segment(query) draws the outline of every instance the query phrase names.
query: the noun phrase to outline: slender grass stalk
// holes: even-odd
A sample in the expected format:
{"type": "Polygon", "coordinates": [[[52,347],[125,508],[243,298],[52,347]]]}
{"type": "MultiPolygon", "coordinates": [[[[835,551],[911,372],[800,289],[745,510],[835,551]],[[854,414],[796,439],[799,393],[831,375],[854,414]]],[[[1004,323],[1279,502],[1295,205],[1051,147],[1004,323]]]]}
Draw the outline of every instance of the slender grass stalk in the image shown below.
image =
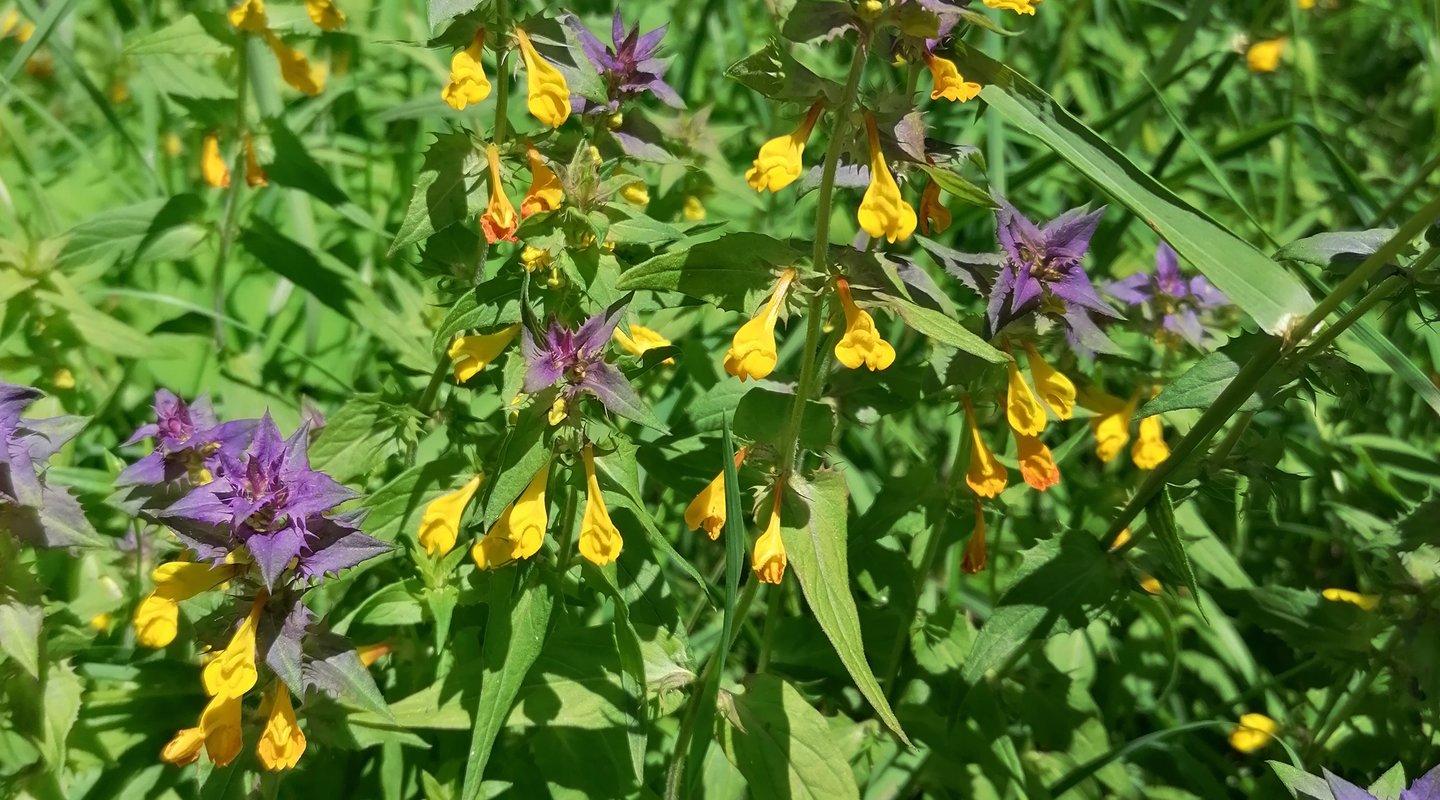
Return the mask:
{"type": "Polygon", "coordinates": [[[226,348],[226,327],[222,320],[225,315],[226,283],[226,269],[233,240],[238,212],[240,190],[246,184],[243,176],[245,148],[242,141],[247,129],[246,118],[247,90],[250,84],[250,69],[251,61],[249,52],[251,36],[243,35],[237,50],[237,68],[236,127],[240,142],[230,168],[231,181],[226,193],[216,259],[212,272],[213,333],[217,350],[222,351],[226,348]]]}

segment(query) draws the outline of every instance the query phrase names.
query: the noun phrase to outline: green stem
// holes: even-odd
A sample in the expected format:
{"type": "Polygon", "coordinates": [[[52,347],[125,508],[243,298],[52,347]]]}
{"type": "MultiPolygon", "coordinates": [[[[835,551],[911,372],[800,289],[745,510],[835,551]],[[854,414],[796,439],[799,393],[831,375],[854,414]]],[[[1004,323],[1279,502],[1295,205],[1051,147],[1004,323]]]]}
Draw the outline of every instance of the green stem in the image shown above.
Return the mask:
{"type": "MultiPolygon", "coordinates": [[[[1410,278],[1405,275],[1391,275],[1383,280],[1370,290],[1365,296],[1316,337],[1298,356],[1302,360],[1307,359],[1324,349],[1380,302],[1410,282],[1410,278]]],[[[1411,276],[1426,271],[1440,256],[1440,249],[1432,247],[1416,259],[1410,271],[1411,276]]]]}
{"type": "MultiPolygon", "coordinates": [[[[1394,236],[1341,281],[1307,316],[1287,331],[1285,337],[1271,337],[1258,349],[1174,449],[1171,456],[1151,471],[1131,499],[1111,524],[1105,537],[1108,546],[1125,529],[1166,484],[1168,478],[1211,438],[1280,362],[1282,356],[1290,353],[1314,331],[1316,327],[1343,304],[1440,215],[1440,196],[1436,196],[1401,227],[1394,236]]],[[[1346,328],[1338,324],[1332,326],[1337,337],[1346,328]]],[[[1143,528],[1132,540],[1131,545],[1144,534],[1143,528]]]]}
{"type": "Polygon", "coordinates": [[[783,583],[766,587],[767,599],[767,609],[762,631],[759,653],[757,659],[755,672],[764,674],[767,670],[775,632],[776,623],[780,615],[780,606],[783,595],[782,590],[783,583]]]}
{"type": "Polygon", "coordinates": [[[497,146],[504,143],[508,130],[508,117],[507,113],[509,86],[508,62],[511,50],[509,46],[509,34],[508,5],[507,0],[496,0],[497,27],[501,32],[496,46],[497,56],[497,81],[495,119],[492,139],[497,146]]]}
{"type": "Polygon", "coordinates": [[[223,351],[226,345],[225,326],[223,319],[225,315],[226,267],[233,240],[241,188],[244,184],[244,147],[243,142],[246,130],[245,112],[249,82],[249,36],[243,36],[237,49],[237,118],[236,129],[240,142],[232,162],[230,171],[231,179],[226,194],[218,248],[213,274],[212,298],[214,314],[214,337],[218,351],[223,351]]]}

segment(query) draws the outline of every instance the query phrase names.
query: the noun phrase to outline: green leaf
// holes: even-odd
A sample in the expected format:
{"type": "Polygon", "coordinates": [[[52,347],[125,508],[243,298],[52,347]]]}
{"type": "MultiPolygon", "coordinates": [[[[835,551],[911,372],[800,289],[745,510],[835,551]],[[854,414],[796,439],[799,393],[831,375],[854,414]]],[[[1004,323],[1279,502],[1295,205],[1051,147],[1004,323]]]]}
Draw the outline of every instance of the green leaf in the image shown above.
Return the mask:
{"type": "Polygon", "coordinates": [[[833,104],[842,94],[840,85],[820,76],[796,60],[779,41],[772,41],[762,49],[732,64],[726,71],[726,76],[773,100],[808,103],[823,97],[833,104]]]}
{"type": "Polygon", "coordinates": [[[612,627],[620,669],[621,688],[629,702],[621,705],[625,713],[632,771],[637,785],[644,782],[644,759],[647,746],[648,708],[646,701],[646,678],[645,661],[636,630],[629,617],[628,606],[617,585],[614,576],[616,568],[613,564],[601,568],[587,562],[583,566],[586,581],[610,599],[614,616],[612,627]]]}
{"type": "Polygon", "coordinates": [[[388,255],[392,257],[403,247],[423,240],[449,226],[478,215],[486,202],[481,154],[465,133],[446,133],[439,135],[426,151],[405,215],[389,248],[388,255]]]}
{"type": "Polygon", "coordinates": [[[1236,305],[1251,315],[1266,332],[1281,336],[1290,324],[1312,310],[1315,303],[1299,280],[1251,245],[1214,222],[1144,172],[1042,90],[1002,64],[965,44],[955,45],[961,74],[985,85],[981,95],[989,107],[1025,133],[1034,136],[1159,233],[1178,253],[1202,272],[1236,305]]]}
{"type": "Polygon", "coordinates": [[[205,212],[205,203],[198,195],[187,193],[105,210],[78,223],[67,232],[67,238],[59,260],[64,265],[81,265],[95,263],[109,263],[126,257],[138,263],[184,259],[208,234],[206,227],[198,224],[205,212]]]}
{"type": "Polygon", "coordinates": [[[492,583],[488,617],[482,652],[483,670],[460,796],[461,800],[476,800],[480,795],[482,778],[496,739],[510,712],[522,682],[541,652],[555,600],[554,587],[542,577],[542,567],[538,564],[528,563],[498,571],[492,583]]]}
{"type": "Polygon", "coordinates": [[[43,713],[40,749],[47,763],[55,770],[62,770],[66,763],[67,739],[79,716],[84,683],[67,661],[48,664],[43,687],[43,713]]]}
{"type": "Polygon", "coordinates": [[[0,604],[0,651],[33,678],[39,680],[39,645],[43,611],[38,605],[29,605],[12,598],[0,604]]]}
{"type": "Polygon", "coordinates": [[[990,363],[1003,364],[1009,360],[1007,356],[952,319],[937,311],[921,306],[901,297],[885,294],[876,294],[877,299],[902,318],[909,327],[939,343],[951,346],[990,363]]]}
{"type": "Polygon", "coordinates": [[[841,748],[826,719],[791,685],[772,675],[760,674],[751,677],[743,694],[722,694],[721,703],[727,723],[723,731],[722,740],[727,757],[745,777],[752,797],[758,800],[858,800],[860,794],[846,754],[841,748]]]}
{"type": "Polygon", "coordinates": [[[1397,762],[1369,786],[1367,791],[1378,800],[1398,800],[1406,785],[1405,771],[1402,763],[1397,762]]]}
{"type": "Polygon", "coordinates": [[[349,482],[381,466],[394,451],[398,440],[397,420],[410,409],[386,403],[377,393],[354,396],[328,419],[309,449],[309,457],[314,468],[328,473],[339,482],[349,482]]]}
{"type": "Polygon", "coordinates": [[[1163,487],[1147,507],[1147,516],[1161,546],[1162,552],[1168,565],[1173,573],[1180,576],[1190,591],[1192,598],[1203,619],[1206,615],[1200,602],[1200,595],[1196,576],[1182,540],[1175,519],[1175,511],[1168,487],[1163,487]]]}
{"type": "Polygon", "coordinates": [[[193,14],[186,14],[177,21],[160,29],[135,39],[125,46],[124,53],[129,56],[174,55],[195,59],[217,57],[229,53],[231,48],[213,37],[202,25],[198,17],[193,14]]]}
{"type": "Polygon", "coordinates": [[[1275,252],[1274,257],[1279,260],[1295,261],[1324,268],[1341,268],[1354,267],[1385,245],[1398,231],[1394,228],[1376,228],[1360,231],[1325,232],[1294,241],[1275,252]]]}
{"type": "MultiPolygon", "coordinates": [[[[757,386],[750,389],[741,399],[734,413],[734,433],[745,439],[776,444],[794,400],[794,395],[757,386]]],[[[834,410],[826,404],[814,401],[806,401],[799,434],[800,447],[811,450],[821,450],[829,445],[834,434],[835,422],[834,410]]]]}
{"type": "Polygon", "coordinates": [[[946,192],[956,199],[967,204],[984,208],[995,208],[999,206],[989,192],[976,185],[953,170],[946,167],[926,165],[921,165],[926,173],[946,192]]]}
{"type": "Polygon", "coordinates": [[[1042,541],[1021,554],[1022,563],[1011,586],[1000,599],[977,636],[964,665],[962,680],[972,685],[990,671],[1004,664],[1026,643],[1080,628],[1097,617],[1123,589],[1119,578],[1124,564],[1106,553],[1098,540],[1078,530],[1072,530],[1042,541]]]}
{"type": "Polygon", "coordinates": [[[848,30],[858,29],[859,21],[854,7],[847,3],[836,0],[798,0],[788,13],[780,34],[790,41],[804,43],[818,38],[828,42],[848,30]]]}
{"type": "Polygon", "coordinates": [[[780,268],[790,266],[803,255],[786,243],[763,234],[737,232],[724,235],[717,239],[661,254],[627,270],[620,276],[616,288],[620,291],[639,290],[674,291],[709,301],[722,308],[734,311],[750,312],[757,296],[766,294],[774,287],[780,268]]]}
{"type": "Polygon", "coordinates": [[[1294,589],[1289,587],[1272,585],[1245,589],[1216,589],[1211,592],[1222,607],[1282,639],[1301,652],[1337,652],[1365,653],[1372,649],[1372,637],[1379,632],[1376,616],[1349,603],[1323,600],[1319,591],[1294,589]]]}
{"type": "MultiPolygon", "coordinates": [[[[1191,408],[1202,409],[1210,407],[1239,372],[1239,365],[1231,354],[1223,350],[1208,353],[1178,377],[1165,386],[1160,393],[1142,406],[1136,414],[1142,418],[1174,410],[1191,408]]],[[[1259,396],[1253,393],[1245,399],[1237,410],[1253,412],[1259,410],[1262,404],[1259,396]]]]}
{"type": "Polygon", "coordinates": [[[1334,800],[1334,796],[1325,780],[1318,776],[1312,775],[1289,764],[1272,760],[1266,762],[1273,769],[1277,776],[1290,792],[1294,796],[1302,795],[1319,800],[1334,800]]]}
{"type": "Polygon", "coordinates": [[[539,470],[550,459],[551,453],[544,441],[546,425],[544,404],[536,402],[521,412],[515,426],[507,432],[495,460],[494,477],[489,481],[483,506],[483,522],[487,529],[499,516],[507,506],[517,498],[539,470]]]}
{"type": "Polygon", "coordinates": [[[859,690],[874,708],[882,722],[908,746],[909,741],[866,659],[860,629],[858,611],[850,586],[847,546],[848,493],[843,475],[837,472],[822,472],[809,481],[796,475],[791,481],[784,500],[797,500],[783,505],[781,533],[789,563],[799,580],[806,602],[859,690]]]}

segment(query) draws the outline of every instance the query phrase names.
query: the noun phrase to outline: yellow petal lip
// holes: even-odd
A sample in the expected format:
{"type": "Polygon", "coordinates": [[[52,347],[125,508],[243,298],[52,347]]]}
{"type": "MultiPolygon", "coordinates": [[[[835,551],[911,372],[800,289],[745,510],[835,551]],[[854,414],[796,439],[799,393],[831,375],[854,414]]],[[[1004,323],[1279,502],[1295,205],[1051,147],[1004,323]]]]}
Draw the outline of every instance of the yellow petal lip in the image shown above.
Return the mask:
{"type": "Polygon", "coordinates": [[[623,540],[608,513],[594,468],[593,446],[587,444],[582,452],[587,488],[586,506],[583,513],[578,541],[578,548],[582,556],[597,566],[604,566],[615,561],[622,550],[623,540]]]}
{"type": "Polygon", "coordinates": [[[266,596],[262,593],[253,603],[250,611],[242,621],[226,647],[218,656],[206,664],[202,672],[203,683],[207,694],[214,697],[240,698],[254,686],[258,680],[257,657],[257,629],[259,618],[264,609],[266,596]]]}
{"type": "Polygon", "coordinates": [[[1043,359],[1032,344],[1027,342],[1025,348],[1032,375],[1041,398],[1049,409],[1058,419],[1067,420],[1072,418],[1078,392],[1073,382],[1043,359]]]}
{"type": "Polygon", "coordinates": [[[1252,43],[1246,53],[1247,67],[1254,73],[1269,73],[1277,70],[1284,54],[1288,43],[1288,38],[1284,36],[1252,43]]]}
{"type": "Polygon", "coordinates": [[[163,748],[161,754],[161,760],[172,765],[181,766],[187,765],[196,761],[205,742],[204,732],[199,726],[180,730],[175,735],[163,748]]]}
{"type": "Polygon", "coordinates": [[[300,729],[292,704],[289,689],[277,680],[268,693],[261,710],[266,715],[266,722],[256,747],[256,754],[262,766],[269,771],[278,771],[290,769],[296,766],[307,745],[306,737],[300,729]]]}
{"type": "Polygon", "coordinates": [[[442,556],[450,552],[455,546],[463,513],[481,484],[481,476],[476,475],[460,488],[432,500],[426,507],[423,513],[417,538],[423,549],[432,556],[442,556]]]}
{"type": "Polygon", "coordinates": [[[846,320],[846,331],[834,348],[835,357],[847,368],[854,369],[864,366],[873,371],[885,370],[894,362],[896,355],[894,348],[880,336],[872,316],[857,306],[851,295],[848,282],[843,277],[836,280],[837,291],[846,320]]]}
{"type": "Polygon", "coordinates": [[[306,0],[305,4],[309,18],[319,28],[326,31],[332,31],[343,27],[346,21],[346,15],[330,0],[306,0]]]}
{"type": "Polygon", "coordinates": [[[867,134],[870,151],[871,180],[857,211],[858,225],[871,237],[876,239],[883,238],[892,243],[908,239],[916,228],[918,220],[915,210],[903,199],[893,175],[890,171],[880,145],[875,121],[872,115],[866,113],[867,134]]]}
{"type": "Polygon", "coordinates": [[[491,91],[491,85],[483,70],[482,58],[485,32],[482,27],[468,46],[452,55],[449,78],[442,90],[442,99],[452,108],[458,111],[463,110],[469,105],[480,102],[487,98],[491,91]]]}
{"type": "Polygon", "coordinates": [[[311,66],[307,57],[301,52],[288,46],[273,31],[266,29],[263,34],[268,45],[274,54],[279,64],[282,78],[288,85],[304,94],[312,96],[320,94],[323,90],[324,77],[321,71],[311,66]]]}
{"type": "Polygon", "coordinates": [[[1169,457],[1170,450],[1164,438],[1163,422],[1158,414],[1140,420],[1138,437],[1132,448],[1132,459],[1136,466],[1144,470],[1153,469],[1169,457]]]}
{"type": "Polygon", "coordinates": [[[546,164],[537,150],[530,146],[527,150],[527,157],[531,173],[531,184],[521,204],[520,210],[522,219],[537,213],[557,210],[564,201],[564,191],[557,174],[546,164]]]}
{"type": "Polygon", "coordinates": [[[966,475],[967,486],[978,496],[984,498],[992,498],[998,496],[1008,486],[1008,473],[993,452],[980,436],[975,412],[969,398],[965,396],[964,401],[967,428],[971,439],[969,459],[966,475]]]}
{"type": "Polygon", "coordinates": [[[554,128],[564,123],[571,113],[570,92],[564,74],[538,54],[526,32],[516,27],[515,32],[527,73],[527,106],[532,116],[547,126],[554,128]]]}
{"type": "Polygon", "coordinates": [[[1240,717],[1237,724],[1228,734],[1228,741],[1235,750],[1245,754],[1250,754],[1262,749],[1271,742],[1279,728],[1278,723],[1264,714],[1254,713],[1246,713],[1240,717]]]}
{"type": "Polygon", "coordinates": [[[232,26],[239,30],[252,33],[261,33],[268,30],[268,20],[263,0],[242,0],[230,9],[227,15],[232,26]]]}
{"type": "Polygon", "coordinates": [[[1015,435],[1020,471],[1025,482],[1038,491],[1046,491],[1060,482],[1060,473],[1052,453],[1046,445],[1036,437],[1015,431],[1015,435]]]}
{"type": "Polygon", "coordinates": [[[823,102],[817,102],[812,105],[803,121],[791,133],[770,139],[762,145],[755,159],[745,175],[746,182],[753,189],[760,192],[768,191],[776,192],[794,182],[803,172],[802,155],[810,134],[824,109],[823,102]]]}
{"type": "Polygon", "coordinates": [[[770,516],[765,530],[756,540],[752,555],[752,570],[761,582],[772,584],[779,584],[783,578],[788,561],[781,531],[781,505],[780,492],[777,486],[770,516]]]}
{"type": "Polygon", "coordinates": [[[780,277],[770,298],[759,310],[755,316],[738,329],[724,358],[724,366],[727,372],[743,381],[751,379],[763,379],[771,373],[778,362],[778,354],[774,334],[774,330],[783,306],[785,296],[796,275],[795,271],[787,269],[780,277]]]}
{"type": "Polygon", "coordinates": [[[1012,11],[1018,14],[1027,15],[1034,15],[1036,12],[1036,8],[1042,0],[982,0],[985,6],[995,9],[1012,11]]]}
{"type": "Polygon", "coordinates": [[[534,555],[542,545],[548,522],[546,495],[550,464],[548,460],[536,473],[518,498],[506,508],[489,532],[471,548],[471,555],[479,569],[493,569],[534,555]]]}
{"type": "Polygon", "coordinates": [[[492,333],[457,337],[452,343],[447,353],[452,362],[453,373],[457,382],[462,383],[467,382],[497,358],[519,333],[520,326],[517,322],[492,333]]]}
{"type": "Polygon", "coordinates": [[[1007,374],[1006,417],[1010,426],[1017,434],[1033,437],[1042,433],[1047,424],[1047,418],[1044,410],[1013,360],[1007,364],[1007,374]]]}
{"type": "Polygon", "coordinates": [[[502,241],[515,241],[515,232],[519,225],[519,218],[513,205],[505,193],[500,172],[500,161],[498,147],[492,143],[486,147],[490,191],[488,204],[480,219],[480,226],[488,243],[493,244],[502,241]]]}
{"type": "MultiPolygon", "coordinates": [[[[718,539],[726,520],[726,499],[724,481],[723,470],[702,489],[688,505],[683,516],[688,530],[703,529],[712,541],[718,539]]],[[[748,455],[748,447],[740,447],[735,454],[734,463],[737,470],[748,455]]]]}
{"type": "Polygon", "coordinates": [[[221,154],[217,134],[212,132],[205,135],[202,145],[201,162],[201,171],[204,182],[208,185],[215,188],[224,188],[229,186],[231,178],[229,169],[224,158],[221,154]]]}
{"type": "Polygon", "coordinates": [[[217,696],[212,699],[201,714],[200,727],[203,732],[205,748],[212,761],[218,766],[226,766],[238,755],[243,745],[243,731],[241,725],[241,701],[239,697],[217,696]]]}
{"type": "Polygon", "coordinates": [[[954,102],[966,102],[978,96],[982,88],[980,84],[972,81],[966,81],[959,72],[954,62],[946,58],[927,53],[926,62],[932,77],[933,86],[930,96],[932,100],[943,99],[954,102]]]}

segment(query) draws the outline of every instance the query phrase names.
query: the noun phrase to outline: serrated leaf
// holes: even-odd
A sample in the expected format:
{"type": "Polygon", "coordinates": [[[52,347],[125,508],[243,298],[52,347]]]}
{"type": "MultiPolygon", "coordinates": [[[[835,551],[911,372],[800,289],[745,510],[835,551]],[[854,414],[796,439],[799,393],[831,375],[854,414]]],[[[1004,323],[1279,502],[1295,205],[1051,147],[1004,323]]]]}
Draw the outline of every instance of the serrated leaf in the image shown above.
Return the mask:
{"type": "MultiPolygon", "coordinates": [[[[1136,416],[1142,418],[1179,409],[1195,408],[1202,409],[1211,406],[1239,371],[1239,364],[1224,350],[1208,353],[1178,377],[1165,386],[1160,393],[1142,406],[1136,416]]],[[[1242,402],[1238,410],[1251,412],[1259,410],[1262,404],[1259,396],[1253,393],[1242,402]]]]}
{"type": "Polygon", "coordinates": [[[313,468],[327,473],[340,482],[348,482],[381,466],[399,441],[395,417],[403,411],[384,402],[378,394],[356,395],[328,419],[309,449],[309,457],[313,468]]]}
{"type": "Polygon", "coordinates": [[[990,363],[1001,364],[1008,362],[1007,356],[961,325],[956,321],[938,312],[893,295],[879,294],[876,298],[901,317],[909,327],[939,343],[951,346],[990,363]]]}
{"type": "Polygon", "coordinates": [[[1173,573],[1180,576],[1188,588],[1202,618],[1207,618],[1201,601],[1196,576],[1182,540],[1175,519],[1175,511],[1168,487],[1164,487],[1147,506],[1147,516],[1159,542],[1166,561],[1173,573]]]}
{"type": "Polygon", "coordinates": [[[726,755],[734,766],[746,777],[750,796],[759,800],[858,800],[860,795],[846,755],[841,749],[826,719],[792,686],[775,676],[760,674],[750,677],[744,694],[726,694],[721,701],[728,724],[724,727],[722,739],[726,755]]]}
{"type": "Polygon", "coordinates": [[[43,612],[40,606],[25,604],[13,598],[0,603],[0,651],[32,678],[39,680],[39,641],[43,612]]]}
{"type": "Polygon", "coordinates": [[[426,151],[421,169],[417,177],[405,215],[388,250],[388,255],[393,257],[402,247],[419,242],[449,226],[478,215],[486,201],[483,187],[481,157],[470,138],[464,133],[439,134],[426,151]]]}
{"type": "Polygon", "coordinates": [[[821,77],[795,59],[777,40],[758,51],[731,65],[725,75],[773,100],[809,103],[822,96],[832,103],[841,96],[841,87],[834,82],[821,77]]]}
{"type": "Polygon", "coordinates": [[[616,287],[619,291],[639,290],[674,291],[709,301],[724,309],[743,312],[751,311],[752,300],[772,290],[781,268],[790,266],[802,258],[802,254],[784,242],[758,233],[738,232],[723,235],[718,239],[664,253],[626,270],[619,278],[616,287]]]}

